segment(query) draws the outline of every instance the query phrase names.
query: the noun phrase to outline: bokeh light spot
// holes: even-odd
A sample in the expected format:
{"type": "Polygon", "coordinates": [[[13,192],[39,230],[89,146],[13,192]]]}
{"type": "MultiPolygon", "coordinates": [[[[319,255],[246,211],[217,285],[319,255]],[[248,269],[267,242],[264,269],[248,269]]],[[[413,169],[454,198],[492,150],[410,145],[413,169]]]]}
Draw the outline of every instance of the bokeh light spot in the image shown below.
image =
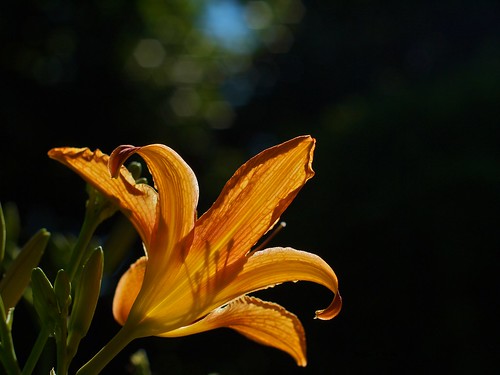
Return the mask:
{"type": "Polygon", "coordinates": [[[165,57],[165,49],[159,41],[155,39],[144,39],[140,40],[133,53],[136,60],[139,65],[144,68],[156,68],[160,66],[163,62],[165,57]]]}
{"type": "Polygon", "coordinates": [[[193,59],[189,57],[185,56],[179,58],[173,65],[171,69],[171,77],[172,81],[183,83],[194,83],[198,82],[202,79],[203,73],[202,66],[193,59]]]}
{"type": "Polygon", "coordinates": [[[273,12],[269,4],[263,1],[251,1],[246,5],[245,12],[245,19],[247,24],[251,29],[255,29],[259,30],[269,27],[273,20],[273,12]]]}

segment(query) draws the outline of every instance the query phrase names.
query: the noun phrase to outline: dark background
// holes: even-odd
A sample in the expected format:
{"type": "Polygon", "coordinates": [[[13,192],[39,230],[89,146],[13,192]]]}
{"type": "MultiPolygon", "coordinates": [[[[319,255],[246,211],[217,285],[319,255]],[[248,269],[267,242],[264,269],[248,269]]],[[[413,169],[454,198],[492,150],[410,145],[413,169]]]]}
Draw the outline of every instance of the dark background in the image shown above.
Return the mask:
{"type": "MultiPolygon", "coordinates": [[[[21,243],[41,227],[65,235],[78,234],[86,197],[81,179],[45,155],[50,148],[60,146],[99,148],[108,153],[119,144],[165,143],[178,151],[192,166],[200,179],[200,213],[207,209],[233,171],[256,152],[300,134],[312,134],[317,140],[314,167],[316,174],[283,216],[288,225],[272,244],[287,245],[319,254],[336,270],[345,303],[337,319],[325,322],[312,319],[315,309],[326,307],[331,294],[320,286],[304,283],[283,285],[257,295],[282,304],[301,318],[308,337],[308,368],[298,368],[286,354],[256,344],[226,329],[178,339],[143,338],[128,346],[104,373],[126,373],[128,358],[137,348],[146,348],[154,374],[237,374],[496,373],[500,345],[497,324],[499,309],[498,265],[499,233],[500,4],[496,1],[303,1],[304,12],[294,7],[289,18],[277,16],[285,1],[268,1],[275,14],[272,25],[284,25],[293,42],[282,49],[261,43],[250,52],[232,51],[216,45],[202,54],[191,49],[210,38],[194,33],[205,10],[194,2],[33,0],[0,4],[1,144],[0,201],[16,203],[22,222],[21,243]],[[157,39],[166,52],[162,64],[151,68],[141,67],[133,60],[139,39],[157,39]],[[170,64],[181,56],[193,56],[205,74],[173,79],[170,64]],[[222,117],[214,123],[206,110],[214,100],[225,105],[222,117]],[[175,111],[172,97],[187,105],[187,113],[175,111]]],[[[119,328],[110,315],[111,291],[105,289],[89,336],[83,340],[75,368],[96,352],[119,328]]],[[[34,338],[21,305],[14,328],[21,362],[34,338]]]]}

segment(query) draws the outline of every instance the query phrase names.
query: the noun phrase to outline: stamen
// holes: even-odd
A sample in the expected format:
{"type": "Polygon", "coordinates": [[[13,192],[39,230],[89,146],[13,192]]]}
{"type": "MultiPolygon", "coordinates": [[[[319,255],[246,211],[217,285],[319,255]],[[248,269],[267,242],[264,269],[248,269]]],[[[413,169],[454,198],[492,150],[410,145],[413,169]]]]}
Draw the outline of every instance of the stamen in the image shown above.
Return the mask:
{"type": "Polygon", "coordinates": [[[282,229],[286,227],[286,222],[283,221],[278,224],[263,242],[256,248],[251,251],[252,252],[260,251],[261,250],[278,234],[282,229]]]}

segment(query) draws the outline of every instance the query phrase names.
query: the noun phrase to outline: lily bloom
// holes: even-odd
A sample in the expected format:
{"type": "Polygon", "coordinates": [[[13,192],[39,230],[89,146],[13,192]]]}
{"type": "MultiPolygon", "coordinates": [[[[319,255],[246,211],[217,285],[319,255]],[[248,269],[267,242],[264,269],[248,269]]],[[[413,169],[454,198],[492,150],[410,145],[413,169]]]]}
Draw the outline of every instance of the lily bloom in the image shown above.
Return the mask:
{"type": "Polygon", "coordinates": [[[146,254],[134,263],[121,278],[117,286],[113,303],[113,315],[122,328],[111,342],[97,356],[103,364],[133,339],[149,336],[175,337],[188,335],[223,327],[228,327],[259,343],[277,348],[291,355],[300,367],[307,365],[304,329],[296,316],[279,305],[261,300],[247,294],[285,282],[303,280],[323,285],[335,294],[328,308],[316,311],[316,317],[325,320],[334,318],[341,308],[337,277],[329,265],[317,255],[288,247],[254,248],[258,241],[272,228],[303,186],[314,174],[312,164],[315,141],[311,136],[300,136],[262,152],[241,166],[226,184],[218,198],[209,210],[197,219],[196,209],[199,193],[198,185],[194,172],[176,152],[165,145],[155,144],[139,147],[124,145],[115,149],[109,157],[98,150],[93,152],[86,148],[57,148],[49,151],[49,156],[67,165],[118,206],[132,222],[142,239],[146,254]],[[132,154],[139,154],[147,165],[154,181],[154,188],[145,184],[137,184],[123,164],[132,154]]]}

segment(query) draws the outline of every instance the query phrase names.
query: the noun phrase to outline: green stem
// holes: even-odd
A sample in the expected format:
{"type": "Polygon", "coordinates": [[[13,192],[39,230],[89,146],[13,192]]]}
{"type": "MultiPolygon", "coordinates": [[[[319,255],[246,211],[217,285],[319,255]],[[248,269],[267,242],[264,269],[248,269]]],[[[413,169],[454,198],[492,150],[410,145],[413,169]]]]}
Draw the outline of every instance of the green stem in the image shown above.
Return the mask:
{"type": "Polygon", "coordinates": [[[94,188],[87,184],[87,190],[89,197],[86,203],[86,207],[84,221],[78,238],[72,253],[68,268],[69,277],[72,282],[82,265],[82,260],[85,261],[88,256],[87,252],[89,252],[88,246],[95,230],[104,220],[110,217],[117,211],[118,207],[112,203],[102,195],[94,188]]]}
{"type": "Polygon", "coordinates": [[[87,248],[96,229],[100,223],[99,214],[95,212],[93,205],[89,204],[86,209],[84,221],[81,228],[77,241],[73,249],[71,259],[68,266],[68,272],[70,280],[74,280],[87,248]]]}
{"type": "Polygon", "coordinates": [[[78,370],[77,375],[97,375],[112,359],[132,341],[137,337],[133,335],[133,331],[129,330],[123,327],[117,333],[94,357],[78,370]]]}
{"type": "Polygon", "coordinates": [[[66,344],[67,336],[67,318],[68,312],[67,307],[61,312],[61,316],[57,326],[56,327],[56,336],[57,358],[57,374],[62,375],[67,375],[68,371],[69,364],[69,360],[67,354],[67,348],[66,344]]]}
{"type": "Polygon", "coordinates": [[[12,339],[11,330],[10,326],[7,323],[7,316],[4,305],[3,300],[0,295],[0,351],[0,359],[8,375],[17,375],[21,374],[21,372],[17,360],[12,339]]]}
{"type": "Polygon", "coordinates": [[[49,330],[44,327],[42,327],[41,331],[40,331],[36,341],[22,371],[22,375],[31,375],[37,363],[44,348],[46,343],[49,336],[49,330]]]}

